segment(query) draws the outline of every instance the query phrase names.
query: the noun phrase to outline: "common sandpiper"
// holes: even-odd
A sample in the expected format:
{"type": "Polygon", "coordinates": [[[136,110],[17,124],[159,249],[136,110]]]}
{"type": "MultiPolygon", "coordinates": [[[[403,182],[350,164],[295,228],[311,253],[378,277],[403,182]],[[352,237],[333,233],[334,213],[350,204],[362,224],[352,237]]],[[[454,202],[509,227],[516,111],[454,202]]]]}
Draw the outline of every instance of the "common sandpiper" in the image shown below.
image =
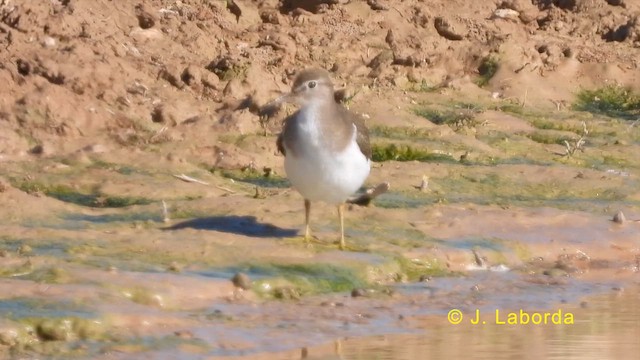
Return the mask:
{"type": "Polygon", "coordinates": [[[292,86],[291,92],[277,99],[274,103],[296,103],[300,108],[285,119],[283,130],[277,138],[277,148],[285,157],[284,165],[287,176],[293,187],[304,197],[305,217],[305,240],[310,241],[310,231],[309,220],[312,201],[320,201],[337,206],[340,223],[340,249],[345,249],[344,224],[345,201],[361,187],[369,174],[370,170],[371,147],[369,141],[369,134],[362,118],[348,110],[334,99],[334,88],[328,72],[321,69],[305,69],[297,75],[292,86]]]}

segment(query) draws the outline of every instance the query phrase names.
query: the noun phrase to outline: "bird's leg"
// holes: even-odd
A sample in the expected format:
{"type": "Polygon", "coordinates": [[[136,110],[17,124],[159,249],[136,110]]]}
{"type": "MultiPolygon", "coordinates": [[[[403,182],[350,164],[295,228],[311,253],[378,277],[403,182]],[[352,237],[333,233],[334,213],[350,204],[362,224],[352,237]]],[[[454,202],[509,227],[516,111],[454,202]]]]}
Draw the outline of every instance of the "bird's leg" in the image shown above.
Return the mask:
{"type": "Polygon", "coordinates": [[[310,212],[311,204],[310,200],[305,199],[304,201],[305,211],[305,233],[304,238],[306,242],[309,242],[311,237],[310,234],[310,228],[309,224],[310,212]]]}
{"type": "Polygon", "coordinates": [[[340,243],[339,248],[342,250],[346,249],[345,248],[344,227],[344,215],[345,203],[341,203],[338,207],[338,212],[340,220],[340,243]]]}

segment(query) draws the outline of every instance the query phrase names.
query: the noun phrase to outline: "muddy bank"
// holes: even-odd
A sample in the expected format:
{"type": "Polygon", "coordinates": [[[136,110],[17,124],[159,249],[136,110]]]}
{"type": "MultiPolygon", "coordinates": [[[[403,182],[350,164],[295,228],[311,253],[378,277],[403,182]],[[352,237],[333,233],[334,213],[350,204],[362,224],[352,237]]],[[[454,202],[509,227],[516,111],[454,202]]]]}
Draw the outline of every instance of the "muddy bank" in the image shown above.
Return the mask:
{"type": "Polygon", "coordinates": [[[400,2],[260,2],[147,1],[143,4],[65,1],[40,3],[0,0],[0,94],[0,357],[163,358],[417,358],[424,354],[457,355],[461,349],[482,356],[506,349],[518,357],[517,346],[540,345],[540,356],[623,357],[638,350],[631,340],[640,326],[625,319],[637,318],[637,292],[640,252],[640,144],[637,4],[630,1],[509,1],[475,4],[466,1],[400,2]],[[346,218],[347,251],[337,251],[337,216],[333,207],[315,203],[312,212],[313,241],[306,245],[299,236],[303,221],[302,199],[289,185],[274,141],[288,108],[270,118],[260,117],[257,108],[288,89],[297,69],[310,66],[329,68],[342,102],[365,118],[372,135],[374,165],[366,186],[389,182],[392,188],[368,207],[350,206],[346,218]],[[523,309],[537,310],[567,309],[577,313],[574,327],[475,328],[444,323],[447,312],[456,307],[464,312],[523,309]],[[586,341],[595,338],[602,347],[588,347],[586,341]]]}

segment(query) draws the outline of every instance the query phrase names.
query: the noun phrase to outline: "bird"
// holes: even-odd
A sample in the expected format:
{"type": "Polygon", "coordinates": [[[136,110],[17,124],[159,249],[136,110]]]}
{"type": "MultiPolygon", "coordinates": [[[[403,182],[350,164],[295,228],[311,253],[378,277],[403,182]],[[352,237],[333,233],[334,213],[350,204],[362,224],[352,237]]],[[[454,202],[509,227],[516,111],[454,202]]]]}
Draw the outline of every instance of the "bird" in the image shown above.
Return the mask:
{"type": "Polygon", "coordinates": [[[304,197],[305,221],[304,241],[310,242],[310,214],[312,201],[319,201],[337,206],[340,223],[340,234],[339,249],[345,250],[344,223],[345,201],[362,186],[370,173],[371,151],[369,132],[362,117],[350,111],[334,100],[334,87],[330,75],[326,70],[318,68],[310,68],[300,71],[296,76],[290,92],[275,100],[274,103],[293,103],[298,105],[298,110],[284,120],[283,128],[277,139],[277,150],[284,155],[284,166],[286,174],[293,188],[304,197]]]}

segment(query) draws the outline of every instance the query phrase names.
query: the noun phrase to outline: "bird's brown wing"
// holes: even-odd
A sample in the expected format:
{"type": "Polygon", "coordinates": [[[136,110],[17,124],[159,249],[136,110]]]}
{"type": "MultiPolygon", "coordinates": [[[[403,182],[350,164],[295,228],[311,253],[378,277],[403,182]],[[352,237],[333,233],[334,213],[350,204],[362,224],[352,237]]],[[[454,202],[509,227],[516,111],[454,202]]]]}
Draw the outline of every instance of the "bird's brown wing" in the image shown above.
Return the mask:
{"type": "MultiPolygon", "coordinates": [[[[277,148],[279,152],[286,156],[285,140],[297,137],[297,128],[295,125],[295,120],[298,112],[295,113],[290,115],[284,119],[281,133],[279,134],[276,142],[277,148]]],[[[292,144],[288,142],[287,144],[292,152],[292,153],[296,154],[296,149],[291,147],[292,144]]]]}
{"type": "MultiPolygon", "coordinates": [[[[368,129],[365,124],[364,119],[360,116],[350,112],[353,123],[356,127],[357,134],[356,135],[356,141],[359,147],[360,151],[364,154],[367,159],[371,159],[372,153],[368,129]]],[[[345,112],[349,110],[344,109],[345,112]]]]}
{"type": "Polygon", "coordinates": [[[278,136],[276,142],[277,148],[279,152],[286,156],[286,151],[284,145],[284,128],[283,130],[278,136]]]}

